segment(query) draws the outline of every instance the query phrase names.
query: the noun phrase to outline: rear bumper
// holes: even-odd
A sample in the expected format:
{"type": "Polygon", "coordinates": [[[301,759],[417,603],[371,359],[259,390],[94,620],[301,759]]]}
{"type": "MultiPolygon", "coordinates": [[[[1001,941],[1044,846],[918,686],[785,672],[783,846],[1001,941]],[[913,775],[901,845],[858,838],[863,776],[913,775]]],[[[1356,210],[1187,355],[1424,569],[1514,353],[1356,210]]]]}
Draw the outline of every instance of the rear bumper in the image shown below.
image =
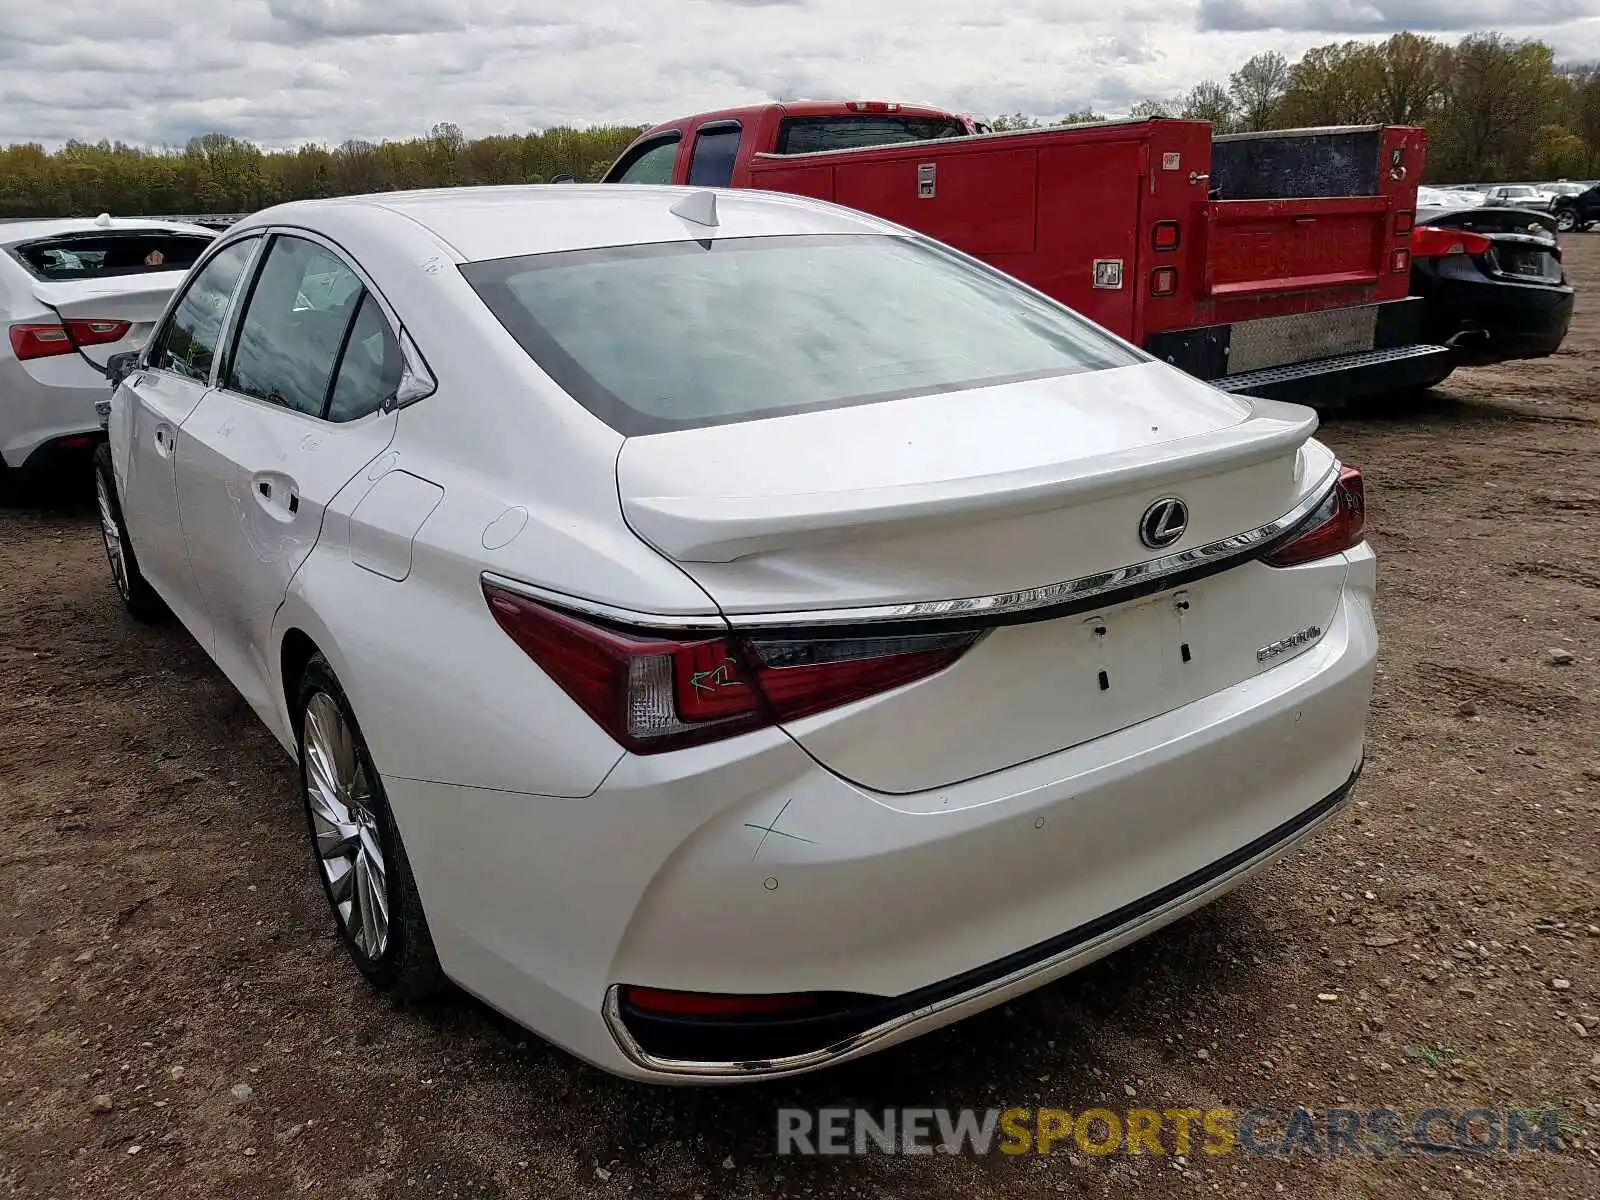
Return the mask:
{"type": "Polygon", "coordinates": [[[1414,274],[1414,286],[1425,302],[1424,334],[1431,340],[1456,345],[1456,359],[1460,365],[1484,365],[1508,360],[1545,357],[1559,349],[1569,331],[1574,309],[1574,289],[1564,285],[1531,283],[1464,275],[1422,277],[1420,271],[1414,274]]]}
{"type": "Polygon", "coordinates": [[[105,432],[102,428],[55,437],[35,447],[17,467],[24,474],[45,477],[76,469],[89,461],[96,447],[105,440],[105,432]]]}
{"type": "MultiPolygon", "coordinates": [[[[14,361],[0,361],[0,458],[11,468],[48,469],[54,465],[52,446],[60,440],[85,435],[104,436],[94,402],[108,393],[103,379],[92,385],[78,385],[76,374],[61,385],[39,381],[14,361]]],[[[86,364],[79,363],[62,366],[51,360],[51,372],[67,377],[76,368],[93,377],[86,364]]]]}
{"type": "Polygon", "coordinates": [[[1266,317],[1237,326],[1227,324],[1166,331],[1150,335],[1144,346],[1151,354],[1225,391],[1305,404],[1333,406],[1352,399],[1399,390],[1430,387],[1445,380],[1459,360],[1424,334],[1424,302],[1415,296],[1398,300],[1284,317],[1266,317]],[[1256,342],[1254,358],[1259,363],[1261,327],[1282,324],[1289,330],[1316,329],[1318,322],[1361,331],[1360,340],[1342,337],[1343,346],[1323,344],[1322,353],[1316,353],[1317,340],[1297,336],[1278,336],[1270,358],[1258,369],[1238,370],[1247,360],[1235,342],[1246,337],[1256,342]]]}
{"type": "Polygon", "coordinates": [[[385,778],[445,972],[464,988],[554,1042],[611,1072],[658,1082],[728,1081],[797,1073],[895,1045],[1052,981],[1207,903],[1273,861],[1340,806],[1362,757],[1377,639],[1372,617],[1373,556],[1364,548],[1350,552],[1344,593],[1322,639],[1272,670],[1169,712],[1047,757],[929,792],[890,796],[865,790],[822,768],[781,731],[765,730],[720,744],[646,758],[626,756],[594,795],[567,799],[385,778]],[[664,1031],[630,1019],[617,984],[721,994],[847,993],[846,1023],[809,1042],[760,1030],[664,1031]]]}
{"type": "Polygon", "coordinates": [[[742,1078],[771,1077],[820,1067],[854,1056],[903,1031],[916,1033],[967,1013],[980,1010],[1026,992],[1153,931],[1225,894],[1303,841],[1348,804],[1360,773],[1360,764],[1344,783],[1301,813],[1223,857],[1150,894],[1052,938],[955,977],[891,999],[860,998],[861,1003],[832,1012],[825,1020],[720,1022],[668,1020],[628,1010],[617,984],[608,989],[605,1012],[607,1024],[630,1059],[654,1072],[672,1076],[742,1078]],[[722,1055],[722,1048],[784,1044],[811,1033],[809,1027],[848,1029],[837,1039],[781,1057],[722,1055]],[[708,1053],[679,1059],[646,1050],[643,1040],[662,1045],[706,1046],[708,1053]]]}
{"type": "Polygon", "coordinates": [[[1355,398],[1405,390],[1431,387],[1445,380],[1457,364],[1454,354],[1446,346],[1416,345],[1310,361],[1212,380],[1213,385],[1223,390],[1265,398],[1331,407],[1355,398]]]}

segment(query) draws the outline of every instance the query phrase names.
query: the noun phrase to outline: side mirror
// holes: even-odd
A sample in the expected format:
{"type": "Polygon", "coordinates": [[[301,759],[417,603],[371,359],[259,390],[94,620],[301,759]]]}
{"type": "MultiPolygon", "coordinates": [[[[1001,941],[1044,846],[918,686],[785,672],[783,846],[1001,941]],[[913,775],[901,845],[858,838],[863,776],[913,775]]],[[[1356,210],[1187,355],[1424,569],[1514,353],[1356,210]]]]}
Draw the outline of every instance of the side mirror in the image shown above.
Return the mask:
{"type": "Polygon", "coordinates": [[[578,181],[574,174],[568,172],[564,172],[552,177],[551,184],[576,184],[578,181]]]}
{"type": "Polygon", "coordinates": [[[124,379],[136,369],[139,357],[139,351],[123,351],[110,356],[106,363],[106,372],[112,391],[116,389],[124,379]]]}

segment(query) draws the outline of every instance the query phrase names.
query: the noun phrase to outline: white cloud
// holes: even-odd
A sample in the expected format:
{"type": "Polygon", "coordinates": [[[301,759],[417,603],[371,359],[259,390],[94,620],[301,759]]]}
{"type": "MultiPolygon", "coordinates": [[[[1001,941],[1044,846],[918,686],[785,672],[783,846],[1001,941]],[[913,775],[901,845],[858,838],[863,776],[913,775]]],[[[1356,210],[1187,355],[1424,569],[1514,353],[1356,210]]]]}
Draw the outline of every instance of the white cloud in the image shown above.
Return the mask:
{"type": "Polygon", "coordinates": [[[1600,58],[1600,0],[1229,0],[849,0],[540,0],[120,0],[113,20],[86,20],[80,7],[27,0],[0,0],[0,142],[111,138],[150,144],[179,143],[198,133],[221,130],[272,146],[418,135],[437,121],[453,121],[472,136],[566,123],[644,122],[769,98],[850,95],[931,102],[968,112],[1022,111],[1049,116],[1086,107],[1122,112],[1139,97],[1175,95],[1205,76],[1223,76],[1256,50],[1275,49],[1293,55],[1320,41],[1421,26],[1450,37],[1487,25],[1550,40],[1565,59],[1600,58]]]}

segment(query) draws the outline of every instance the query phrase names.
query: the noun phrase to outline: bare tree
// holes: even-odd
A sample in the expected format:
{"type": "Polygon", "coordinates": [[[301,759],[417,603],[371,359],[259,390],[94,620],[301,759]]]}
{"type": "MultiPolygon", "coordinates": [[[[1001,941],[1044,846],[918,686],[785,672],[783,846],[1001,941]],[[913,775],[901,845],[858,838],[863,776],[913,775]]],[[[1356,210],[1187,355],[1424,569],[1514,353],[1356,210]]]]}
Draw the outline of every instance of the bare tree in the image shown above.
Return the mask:
{"type": "Polygon", "coordinates": [[[1422,124],[1437,114],[1439,103],[1449,83],[1450,50],[1437,41],[1404,31],[1373,48],[1380,72],[1378,118],[1382,123],[1406,125],[1422,124]]]}
{"type": "Polygon", "coordinates": [[[1230,77],[1229,92],[1236,104],[1243,130],[1252,131],[1270,128],[1274,124],[1290,79],[1290,67],[1284,56],[1276,52],[1264,52],[1251,57],[1230,77]]]}
{"type": "Polygon", "coordinates": [[[1215,133],[1232,132],[1235,127],[1237,116],[1235,103],[1226,86],[1215,80],[1205,80],[1195,86],[1186,96],[1179,110],[1179,115],[1185,119],[1209,121],[1215,133]]]}

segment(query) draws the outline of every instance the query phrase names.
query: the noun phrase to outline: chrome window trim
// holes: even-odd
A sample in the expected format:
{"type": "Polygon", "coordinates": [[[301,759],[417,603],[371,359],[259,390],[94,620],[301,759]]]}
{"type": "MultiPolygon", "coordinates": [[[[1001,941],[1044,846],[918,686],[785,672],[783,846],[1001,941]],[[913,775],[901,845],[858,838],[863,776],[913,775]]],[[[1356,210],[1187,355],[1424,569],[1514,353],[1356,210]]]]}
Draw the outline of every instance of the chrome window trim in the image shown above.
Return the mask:
{"type": "Polygon", "coordinates": [[[1066,948],[1039,962],[1020,967],[1005,976],[977,984],[962,993],[935,1000],[818,1050],[764,1060],[732,1061],[690,1060],[656,1056],[642,1048],[622,1020],[619,983],[608,985],[603,1002],[603,1019],[622,1052],[633,1064],[658,1074],[681,1077],[756,1079],[782,1075],[826,1064],[852,1054],[910,1026],[914,1026],[947,1011],[1048,974],[1054,974],[1105,945],[1154,922],[1161,922],[1176,910],[1188,910],[1231,888],[1236,882],[1288,853],[1349,807],[1364,764],[1364,759],[1335,794],[1338,798],[1325,811],[1251,857],[1185,893],[1081,943],[1066,948]]]}
{"type": "Polygon", "coordinates": [[[1163,580],[1219,571],[1234,563],[1257,557],[1290,534],[1318,510],[1336,485],[1342,465],[1336,460],[1322,479],[1287,513],[1254,529],[1193,548],[1092,575],[1013,592],[939,601],[922,601],[891,605],[738,614],[668,615],[645,613],[577,597],[485,572],[482,580],[555,606],[617,624],[648,629],[746,631],[972,620],[1044,619],[1052,611],[1104,600],[1114,602],[1124,593],[1149,590],[1163,580]]]}
{"type": "Polygon", "coordinates": [[[138,350],[137,371],[148,371],[208,389],[214,386],[219,365],[228,343],[241,289],[252,278],[266,240],[254,229],[239,234],[219,236],[189,270],[183,281],[175,288],[160,316],[153,325],[153,332],[138,350]],[[219,256],[231,247],[253,239],[255,243],[246,259],[227,301],[207,377],[200,380],[166,368],[149,365],[151,351],[164,339],[177,310],[202,273],[219,256]]]}
{"type": "Polygon", "coordinates": [[[438,387],[436,379],[394,307],[374,283],[368,272],[337,242],[320,232],[296,225],[272,224],[252,227],[248,232],[261,238],[241,279],[248,280],[248,287],[234,292],[224,327],[226,358],[220,352],[214,357],[211,387],[233,398],[252,401],[278,412],[293,412],[323,426],[351,425],[379,414],[388,414],[433,395],[438,387]],[[337,259],[359,282],[363,291],[375,301],[398,344],[402,359],[402,376],[395,393],[370,413],[348,421],[339,422],[254,397],[227,387],[224,369],[231,373],[233,357],[237,350],[238,338],[258,274],[265,268],[267,256],[279,238],[293,238],[313,244],[337,259]]]}

